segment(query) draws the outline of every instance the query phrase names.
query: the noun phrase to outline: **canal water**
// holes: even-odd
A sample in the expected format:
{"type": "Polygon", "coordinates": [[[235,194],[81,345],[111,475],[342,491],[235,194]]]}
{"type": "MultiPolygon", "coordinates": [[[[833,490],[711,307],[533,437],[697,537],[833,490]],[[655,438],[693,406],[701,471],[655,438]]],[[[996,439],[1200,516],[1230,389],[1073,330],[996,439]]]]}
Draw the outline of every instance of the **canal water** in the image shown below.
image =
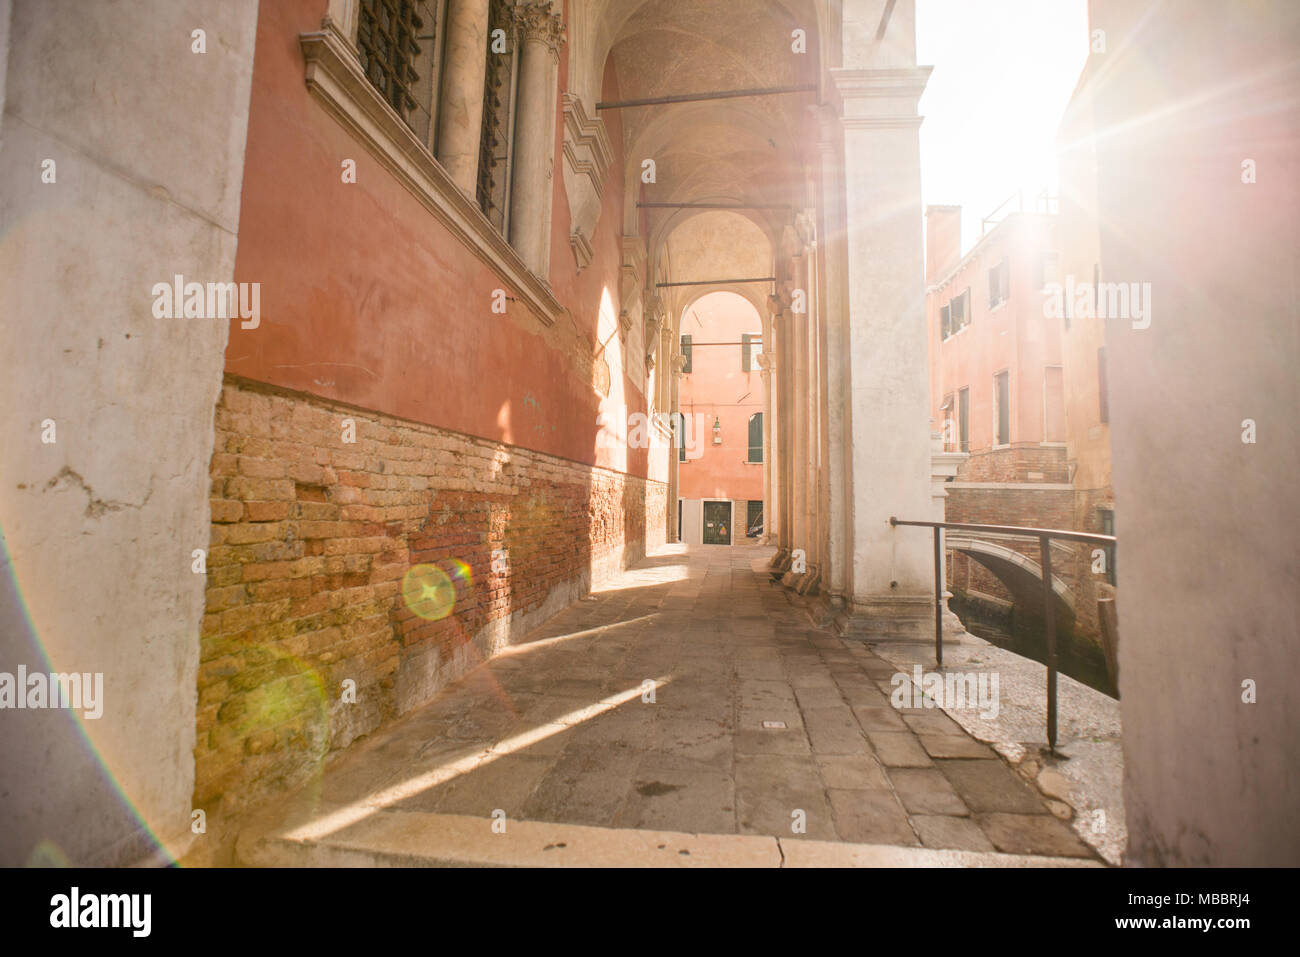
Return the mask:
{"type": "MultiPolygon", "coordinates": [[[[954,594],[949,607],[959,617],[967,631],[1013,653],[1046,664],[1046,637],[1040,622],[1013,627],[1011,613],[1000,614],[981,603],[975,603],[954,594]]],[[[1118,698],[1118,691],[1110,679],[1101,649],[1088,640],[1075,636],[1058,623],[1057,640],[1058,671],[1113,698],[1118,698]]]]}

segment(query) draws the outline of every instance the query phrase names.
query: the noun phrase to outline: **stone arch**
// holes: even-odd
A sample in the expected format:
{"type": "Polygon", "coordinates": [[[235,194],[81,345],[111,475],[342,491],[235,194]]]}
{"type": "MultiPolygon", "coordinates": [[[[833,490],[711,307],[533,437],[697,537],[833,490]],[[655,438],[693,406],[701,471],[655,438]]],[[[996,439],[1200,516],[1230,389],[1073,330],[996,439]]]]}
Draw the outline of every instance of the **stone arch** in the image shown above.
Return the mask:
{"type": "MultiPolygon", "coordinates": [[[[947,533],[945,537],[945,547],[964,554],[978,562],[1004,583],[1020,605],[1032,607],[1042,607],[1042,565],[1006,545],[957,533],[947,533]]],[[[1065,582],[1053,573],[1052,590],[1056,600],[1058,620],[1064,615],[1071,619],[1075,617],[1076,608],[1074,594],[1065,582]]]]}
{"type": "MultiPolygon", "coordinates": [[[[656,262],[663,261],[667,252],[668,274],[677,275],[670,255],[674,238],[686,233],[697,233],[701,235],[686,237],[686,242],[705,247],[713,244],[702,242],[709,222],[724,231],[728,252],[718,256],[715,260],[705,258],[706,271],[723,269],[729,272],[746,272],[756,269],[764,269],[763,275],[771,275],[772,253],[771,237],[762,218],[737,210],[674,210],[677,215],[670,217],[659,234],[652,237],[656,262]],[[749,255],[739,255],[736,250],[747,250],[749,255]]],[[[680,334],[682,318],[688,306],[712,291],[730,291],[739,295],[756,308],[763,324],[763,335],[768,336],[770,320],[765,309],[771,285],[754,283],[677,287],[665,291],[668,295],[662,297],[667,307],[674,334],[680,334]]],[[[679,275],[679,279],[706,278],[698,275],[679,275]]]]}
{"type": "MultiPolygon", "coordinates": [[[[582,99],[590,115],[594,114],[601,88],[604,65],[612,46],[625,37],[629,23],[645,6],[656,5],[670,9],[675,5],[674,0],[584,0],[569,4],[567,27],[568,31],[569,90],[582,99]]],[[[808,30],[808,63],[820,63],[823,46],[821,39],[828,28],[822,5],[805,0],[764,0],[768,7],[781,21],[781,27],[803,27],[808,30]]]]}
{"type": "MultiPolygon", "coordinates": [[[[745,189],[746,181],[765,173],[772,182],[789,181],[781,167],[791,164],[795,151],[794,135],[782,124],[774,122],[774,117],[741,100],[681,105],[671,112],[665,111],[638,130],[628,148],[626,159],[623,222],[624,233],[630,235],[640,231],[640,215],[636,204],[640,195],[641,160],[663,155],[669,144],[681,148],[684,144],[684,129],[692,135],[706,137],[712,132],[732,143],[741,142],[765,150],[771,145],[775,158],[763,168],[737,172],[726,183],[685,181],[677,184],[671,199],[675,202],[724,202],[740,204],[748,201],[771,202],[771,197],[756,195],[758,184],[745,189]]],[[[776,227],[770,214],[764,227],[771,235],[776,227]]],[[[717,178],[725,171],[715,166],[709,171],[717,178]]]]}

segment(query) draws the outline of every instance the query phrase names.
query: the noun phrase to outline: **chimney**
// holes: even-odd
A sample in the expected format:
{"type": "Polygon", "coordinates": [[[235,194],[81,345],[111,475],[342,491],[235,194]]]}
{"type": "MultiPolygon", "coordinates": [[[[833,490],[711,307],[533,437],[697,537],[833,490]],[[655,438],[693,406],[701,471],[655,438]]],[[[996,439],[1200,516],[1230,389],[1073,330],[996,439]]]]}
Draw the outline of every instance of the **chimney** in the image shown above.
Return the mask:
{"type": "Polygon", "coordinates": [[[932,205],[926,207],[926,281],[929,285],[957,264],[960,259],[961,237],[961,207],[950,205],[932,205]]]}

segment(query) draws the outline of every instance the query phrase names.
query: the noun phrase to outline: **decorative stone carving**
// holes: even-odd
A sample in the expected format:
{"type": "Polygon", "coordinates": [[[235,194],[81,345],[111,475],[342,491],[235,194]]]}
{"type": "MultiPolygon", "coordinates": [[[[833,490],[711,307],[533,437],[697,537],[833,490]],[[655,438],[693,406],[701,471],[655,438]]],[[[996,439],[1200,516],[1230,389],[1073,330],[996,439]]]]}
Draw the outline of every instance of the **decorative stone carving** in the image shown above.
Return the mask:
{"type": "Polygon", "coordinates": [[[546,283],[533,271],[525,258],[488,222],[471,196],[467,196],[379,93],[362,70],[350,38],[339,31],[349,29],[346,18],[355,13],[355,3],[331,0],[328,28],[298,37],[304,59],[307,90],[337,122],[369,150],[379,163],[441,223],[524,300],[533,314],[545,325],[552,325],[564,310],[546,283]]]}
{"type": "Polygon", "coordinates": [[[606,172],[612,161],[613,151],[602,119],[588,116],[581,98],[566,92],[563,96],[564,127],[562,172],[569,205],[571,222],[570,243],[579,270],[586,268],[592,257],[591,239],[600,216],[606,172]]]}
{"type": "Polygon", "coordinates": [[[630,312],[635,313],[641,309],[646,255],[644,242],[640,236],[622,236],[621,284],[621,302],[630,312]]]}
{"type": "Polygon", "coordinates": [[[661,297],[653,293],[647,304],[645,322],[645,347],[648,352],[653,352],[657,338],[663,328],[666,315],[666,311],[661,297]]]}
{"type": "Polygon", "coordinates": [[[817,237],[815,210],[809,209],[798,213],[795,218],[794,229],[800,243],[804,249],[815,248],[817,237]]]}
{"type": "Polygon", "coordinates": [[[566,37],[564,24],[560,12],[553,10],[552,0],[532,0],[532,2],[521,3],[514,8],[514,15],[521,40],[539,40],[545,43],[554,57],[558,60],[559,48],[565,43],[566,37]]]}

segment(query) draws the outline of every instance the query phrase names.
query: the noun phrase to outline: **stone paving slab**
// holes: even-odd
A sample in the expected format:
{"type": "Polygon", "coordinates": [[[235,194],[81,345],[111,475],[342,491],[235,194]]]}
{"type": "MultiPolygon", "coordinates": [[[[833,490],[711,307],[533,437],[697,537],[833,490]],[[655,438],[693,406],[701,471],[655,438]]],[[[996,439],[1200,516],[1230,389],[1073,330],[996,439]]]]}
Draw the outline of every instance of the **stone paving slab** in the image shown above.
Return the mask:
{"type": "MultiPolygon", "coordinates": [[[[959,643],[944,643],[944,671],[966,674],[992,673],[999,676],[1001,708],[993,715],[971,707],[950,710],[947,715],[978,740],[988,742],[1027,779],[1034,779],[1045,796],[1057,791],[1059,811],[1066,812],[1075,831],[1112,864],[1120,863],[1126,841],[1125,817],[1122,788],[1123,764],[1119,702],[1065,675],[1058,674],[1058,754],[1046,754],[1045,719],[1045,669],[1042,664],[998,647],[974,635],[963,634],[959,643]]],[[[926,673],[934,670],[934,649],[922,643],[872,642],[870,649],[905,673],[920,665],[926,673]]],[[[918,725],[915,730],[931,732],[918,725]]]]}
{"type": "MultiPolygon", "coordinates": [[[[805,614],[765,571],[771,548],[675,546],[653,557],[552,619],[522,642],[490,660],[427,704],[328,763],[322,778],[284,803],[299,824],[289,840],[377,854],[397,834],[438,845],[441,837],[415,834],[420,821],[453,821],[454,858],[499,864],[496,849],[472,853],[465,844],[474,827],[504,817],[512,828],[571,826],[627,832],[733,836],[781,842],[743,845],[743,854],[767,855],[789,845],[820,841],[1076,859],[1090,853],[1001,759],[939,711],[892,708],[888,695],[895,668],[861,643],[810,628],[805,614]]],[[[519,844],[511,861],[538,860],[539,848],[519,844]]],[[[610,847],[641,848],[641,838],[601,838],[610,847]]],[[[880,861],[879,852],[855,851],[843,860],[880,861]]]]}
{"type": "Polygon", "coordinates": [[[320,842],[290,838],[283,831],[261,827],[247,830],[240,836],[238,854],[244,864],[269,867],[438,867],[463,866],[534,867],[738,867],[742,868],[911,867],[1097,867],[1097,862],[1081,859],[976,851],[788,839],[764,836],[621,829],[527,821],[507,822],[504,832],[493,832],[489,821],[472,816],[381,810],[320,842]]]}

